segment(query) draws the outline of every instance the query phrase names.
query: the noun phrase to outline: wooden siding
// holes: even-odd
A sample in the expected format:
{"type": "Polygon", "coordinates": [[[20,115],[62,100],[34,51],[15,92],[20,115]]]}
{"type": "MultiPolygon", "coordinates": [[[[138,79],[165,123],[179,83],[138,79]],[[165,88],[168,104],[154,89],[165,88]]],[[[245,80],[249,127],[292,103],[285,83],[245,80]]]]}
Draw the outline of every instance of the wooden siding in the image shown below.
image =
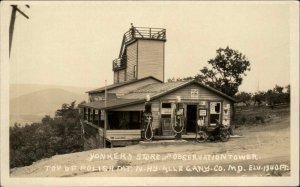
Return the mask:
{"type": "Polygon", "coordinates": [[[120,70],[119,73],[119,82],[122,83],[120,82],[125,82],[125,70],[123,69],[124,70],[120,70]]]}
{"type": "MultiPolygon", "coordinates": [[[[89,94],[90,102],[92,98],[92,101],[105,100],[105,94],[104,92],[102,93],[97,93],[89,94]]],[[[108,92],[107,96],[108,100],[111,99],[115,99],[117,96],[115,94],[108,92]]]]}
{"type": "Polygon", "coordinates": [[[106,138],[110,140],[136,140],[141,138],[141,130],[139,129],[137,130],[107,130],[106,133],[106,138]]]}
{"type": "Polygon", "coordinates": [[[118,71],[117,71],[115,72],[114,73],[114,83],[118,83],[118,71]]]}
{"type": "Polygon", "coordinates": [[[162,81],[164,81],[164,42],[162,41],[146,40],[139,40],[138,43],[138,65],[137,70],[138,74],[137,75],[139,79],[144,77],[151,76],[152,76],[162,81]]]}
{"type": "Polygon", "coordinates": [[[87,150],[99,148],[103,148],[103,129],[92,124],[92,123],[85,121],[82,123],[83,127],[85,133],[83,134],[84,146],[84,150],[87,150]]]}
{"type": "MultiPolygon", "coordinates": [[[[228,104],[230,104],[230,115],[228,116],[229,122],[231,121],[233,112],[232,109],[232,105],[231,101],[207,89],[196,84],[192,84],[170,93],[158,99],[156,99],[156,101],[165,102],[175,102],[176,100],[176,96],[180,96],[181,98],[181,102],[187,104],[196,104],[200,102],[201,101],[206,101],[206,107],[208,110],[208,115],[209,113],[209,102],[214,101],[218,101],[222,103],[221,105],[222,109],[221,116],[224,117],[223,112],[224,106],[228,104]],[[198,89],[198,99],[194,98],[191,97],[191,89],[198,89]]],[[[207,124],[208,120],[207,122],[208,118],[205,121],[207,124]]],[[[186,111],[186,104],[185,106],[185,113],[186,111]]]]}
{"type": "Polygon", "coordinates": [[[94,94],[89,94],[89,97],[93,99],[91,100],[95,100],[93,101],[98,100],[98,98],[104,98],[105,97],[104,93],[92,93],[94,94]]]}
{"type": "Polygon", "coordinates": [[[144,111],[145,107],[144,103],[140,104],[137,104],[129,106],[126,106],[124,107],[111,110],[112,111],[144,111]]]}
{"type": "Polygon", "coordinates": [[[133,77],[134,66],[137,65],[137,42],[135,42],[127,46],[127,67],[126,71],[127,75],[126,74],[127,78],[127,81],[134,79],[137,79],[133,77]]]}

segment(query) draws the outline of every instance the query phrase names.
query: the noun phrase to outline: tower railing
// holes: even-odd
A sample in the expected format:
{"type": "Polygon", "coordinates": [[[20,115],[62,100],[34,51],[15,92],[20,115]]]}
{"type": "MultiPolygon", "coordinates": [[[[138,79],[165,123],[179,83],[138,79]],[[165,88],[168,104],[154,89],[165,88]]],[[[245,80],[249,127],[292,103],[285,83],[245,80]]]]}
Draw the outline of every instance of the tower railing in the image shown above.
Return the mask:
{"type": "Polygon", "coordinates": [[[160,28],[141,27],[137,27],[131,26],[131,27],[123,36],[122,44],[120,50],[119,57],[120,59],[123,55],[124,49],[126,44],[131,43],[129,42],[134,41],[137,39],[146,39],[155,40],[166,41],[166,29],[160,28]]]}
{"type": "Polygon", "coordinates": [[[126,43],[138,38],[147,39],[162,40],[166,40],[166,29],[160,28],[139,27],[138,27],[131,27],[124,35],[124,42],[126,43]]]}
{"type": "Polygon", "coordinates": [[[128,56],[124,55],[120,58],[118,58],[114,60],[113,61],[112,66],[113,64],[113,71],[117,71],[123,69],[125,69],[127,65],[127,57],[128,56]]]}

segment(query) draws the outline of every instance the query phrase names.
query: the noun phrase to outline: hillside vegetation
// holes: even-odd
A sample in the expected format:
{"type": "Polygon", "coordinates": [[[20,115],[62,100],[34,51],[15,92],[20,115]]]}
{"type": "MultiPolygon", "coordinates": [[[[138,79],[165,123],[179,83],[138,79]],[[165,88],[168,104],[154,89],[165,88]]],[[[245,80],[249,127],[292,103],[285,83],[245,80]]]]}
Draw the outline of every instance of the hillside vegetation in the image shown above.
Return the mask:
{"type": "Polygon", "coordinates": [[[42,119],[41,123],[34,123],[30,125],[21,126],[17,125],[12,126],[9,131],[10,137],[10,168],[23,166],[30,165],[34,162],[41,159],[50,157],[57,154],[64,154],[73,152],[82,151],[83,149],[82,145],[80,121],[80,117],[78,113],[78,110],[75,106],[75,101],[70,104],[63,104],[61,108],[57,110],[54,117],[46,116],[42,119]]]}

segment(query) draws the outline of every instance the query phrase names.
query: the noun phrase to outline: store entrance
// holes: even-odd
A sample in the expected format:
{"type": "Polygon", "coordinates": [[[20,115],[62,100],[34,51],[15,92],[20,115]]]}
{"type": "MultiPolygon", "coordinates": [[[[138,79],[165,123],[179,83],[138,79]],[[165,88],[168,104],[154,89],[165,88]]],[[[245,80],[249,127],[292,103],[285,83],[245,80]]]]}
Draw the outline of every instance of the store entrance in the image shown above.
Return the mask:
{"type": "Polygon", "coordinates": [[[187,105],[187,114],[186,131],[188,133],[194,133],[196,132],[197,116],[197,105],[187,105]]]}

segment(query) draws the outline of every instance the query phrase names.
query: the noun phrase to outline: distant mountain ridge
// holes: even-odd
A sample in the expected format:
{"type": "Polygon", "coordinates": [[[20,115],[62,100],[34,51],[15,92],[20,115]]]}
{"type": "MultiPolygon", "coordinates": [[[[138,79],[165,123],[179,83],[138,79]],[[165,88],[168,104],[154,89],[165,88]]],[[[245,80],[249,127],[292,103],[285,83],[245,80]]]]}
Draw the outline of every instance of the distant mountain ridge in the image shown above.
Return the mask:
{"type": "MultiPolygon", "coordinates": [[[[60,108],[63,103],[70,103],[74,101],[78,104],[83,101],[87,101],[87,94],[83,92],[81,93],[76,93],[59,88],[50,88],[48,89],[44,89],[27,93],[23,95],[17,96],[18,94],[11,94],[16,96],[10,99],[10,126],[17,122],[22,124],[27,123],[29,124],[33,122],[38,122],[46,115],[54,116],[56,110],[60,108]]],[[[80,88],[77,89],[80,90],[80,88]]]]}
{"type": "Polygon", "coordinates": [[[71,92],[79,94],[83,94],[87,91],[88,91],[95,88],[93,87],[82,87],[68,86],[54,85],[50,85],[32,84],[11,84],[9,85],[9,89],[10,99],[11,99],[27,94],[38,91],[49,89],[57,88],[65,90],[71,92]]]}

